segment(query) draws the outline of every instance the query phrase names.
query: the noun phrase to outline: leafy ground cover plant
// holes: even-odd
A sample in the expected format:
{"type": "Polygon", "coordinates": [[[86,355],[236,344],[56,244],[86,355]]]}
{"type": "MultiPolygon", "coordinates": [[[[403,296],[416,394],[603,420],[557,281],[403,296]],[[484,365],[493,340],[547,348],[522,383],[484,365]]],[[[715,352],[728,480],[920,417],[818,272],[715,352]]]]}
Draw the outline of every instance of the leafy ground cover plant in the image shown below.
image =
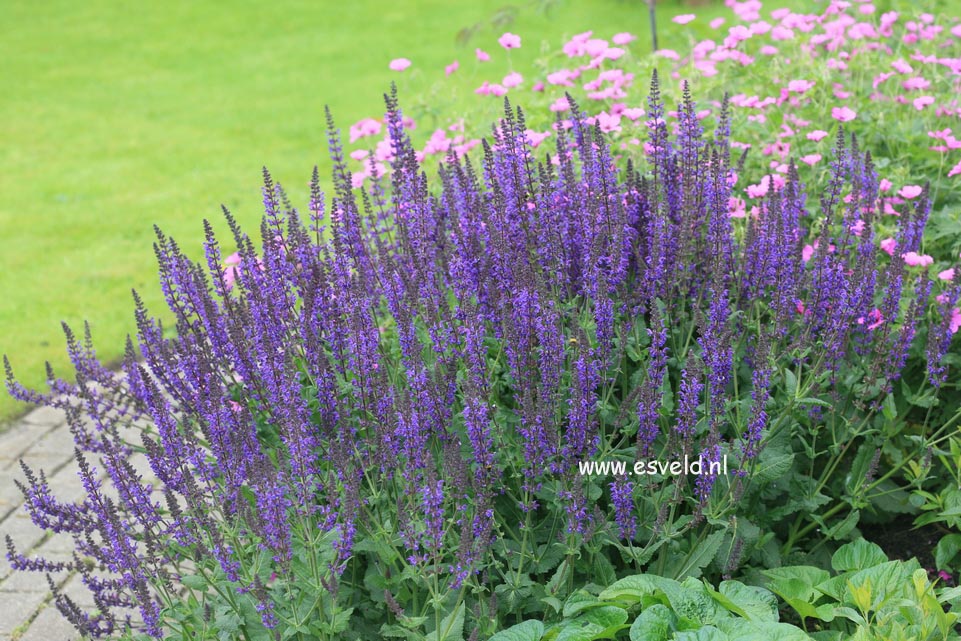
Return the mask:
{"type": "Polygon", "coordinates": [[[629,639],[633,641],[661,641],[747,639],[780,639],[786,641],[808,641],[812,638],[800,628],[780,621],[777,598],[768,590],[731,580],[721,582],[717,589],[701,580],[690,578],[680,582],[655,575],[637,575],[624,578],[594,594],[581,589],[569,597],[559,615],[560,621],[546,624],[536,619],[525,621],[493,635],[490,641],[591,641],[597,639],[629,639]]]}
{"type": "Polygon", "coordinates": [[[805,566],[783,567],[765,571],[769,579],[768,587],[796,611],[808,629],[821,629],[816,638],[833,639],[949,640],[961,638],[957,624],[960,618],[961,589],[938,587],[929,580],[927,571],[915,562],[889,561],[879,546],[860,539],[840,547],[834,554],[831,561],[832,573],[820,568],[805,566]]]}
{"type": "Polygon", "coordinates": [[[672,136],[655,76],[646,110],[648,137],[644,165],[617,164],[600,125],[573,112],[569,130],[559,126],[551,158],[536,156],[522,112],[507,106],[476,162],[450,152],[433,182],[422,169],[394,96],[387,97],[391,173],[357,190],[337,130],[329,126],[335,191],[325,200],[315,171],[306,219],[266,173],[259,251],[227,213],[237,251],[226,256],[208,224],[205,260],[197,264],[159,230],[156,245],[162,288],[177,325],[171,334],[137,301],[138,337],[129,341],[121,381],[98,362],[90,341],[67,336],[76,382],[51,377],[50,393],[20,387],[7,363],[9,390],[18,398],[65,409],[74,432],[85,500],[71,505],[53,498],[44,478],[25,467],[27,508],[38,526],[73,536],[78,554],[70,563],[24,558],[8,540],[8,557],[18,570],[80,572],[98,608],[86,613],[58,592],[56,605],[84,633],[98,638],[124,630],[124,612],[136,607],[149,637],[287,639],[396,637],[436,641],[489,636],[506,620],[552,611],[579,587],[645,571],[676,580],[735,573],[744,562],[771,568],[856,533],[860,513],[896,491],[903,469],[958,423],[957,413],[932,427],[918,419],[907,428],[897,385],[912,349],[927,353],[927,372],[910,381],[912,393],[936,398],[944,381],[960,286],[932,279],[910,256],[918,252],[930,208],[925,188],[897,220],[900,257],[883,252],[877,233],[879,179],[870,156],[839,134],[828,180],[818,188],[815,208],[793,163],[783,181],[773,180],[755,215],[733,222],[727,208],[736,181],[726,109],[711,135],[705,135],[694,102],[685,94],[672,136]],[[126,459],[133,451],[145,454],[161,487],[148,487],[126,459]],[[646,465],[635,475],[582,467],[601,462],[646,465]],[[670,473],[657,463],[698,459],[704,468],[670,473]]]}

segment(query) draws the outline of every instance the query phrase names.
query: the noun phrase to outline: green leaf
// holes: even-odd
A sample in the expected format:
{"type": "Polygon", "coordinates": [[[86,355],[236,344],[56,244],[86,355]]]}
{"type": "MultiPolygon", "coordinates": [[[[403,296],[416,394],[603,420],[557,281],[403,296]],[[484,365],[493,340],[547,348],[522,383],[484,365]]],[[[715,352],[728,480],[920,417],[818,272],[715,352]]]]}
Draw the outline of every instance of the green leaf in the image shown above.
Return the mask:
{"type": "Polygon", "coordinates": [[[761,455],[756,473],[754,478],[761,481],[770,481],[782,478],[787,472],[791,469],[795,455],[790,452],[776,452],[773,450],[765,450],[761,455]]]}
{"type": "Polygon", "coordinates": [[[841,546],[834,554],[831,561],[832,568],[837,572],[856,571],[879,565],[888,561],[887,557],[883,550],[877,544],[860,539],[841,546]]]}
{"type": "Polygon", "coordinates": [[[563,607],[563,616],[566,618],[573,618],[582,611],[594,607],[599,607],[606,604],[599,601],[597,597],[583,590],[578,590],[569,597],[563,607]]]}
{"type": "Polygon", "coordinates": [[[898,416],[897,408],[892,394],[888,393],[883,402],[882,407],[882,414],[887,420],[892,421],[898,416]]]}
{"type": "Polygon", "coordinates": [[[197,575],[182,575],[179,582],[189,589],[204,592],[208,590],[209,586],[208,582],[203,576],[197,575]]]}
{"type": "Polygon", "coordinates": [[[698,579],[690,578],[680,584],[664,584],[661,588],[669,602],[672,609],[678,617],[704,625],[715,621],[718,613],[718,607],[713,598],[709,595],[704,586],[698,579]]]}
{"type": "Polygon", "coordinates": [[[441,621],[440,628],[429,633],[426,637],[426,641],[461,641],[463,638],[463,629],[465,614],[465,603],[462,602],[441,621]]]}
{"type": "Polygon", "coordinates": [[[634,575],[617,581],[602,592],[598,598],[603,601],[609,601],[627,598],[638,603],[643,597],[652,595],[664,584],[669,582],[680,586],[677,582],[660,577],[649,575],[634,575]]]}
{"type": "Polygon", "coordinates": [[[744,617],[755,622],[777,622],[779,618],[777,600],[774,594],[767,590],[758,586],[748,586],[738,581],[722,581],[719,587],[719,593],[742,610],[744,617]]]}
{"type": "Polygon", "coordinates": [[[952,562],[961,550],[961,534],[953,533],[941,538],[935,549],[935,562],[938,569],[946,570],[950,570],[957,567],[952,562]]]}
{"type": "Polygon", "coordinates": [[[716,531],[707,538],[704,542],[697,545],[696,549],[692,552],[677,578],[692,577],[700,577],[702,569],[708,565],[713,559],[723,542],[724,535],[724,531],[716,531]]]}
{"type": "Polygon", "coordinates": [[[662,604],[655,604],[642,611],[632,625],[629,632],[630,641],[668,641],[672,634],[676,618],[669,608],[662,604]]]}
{"type": "Polygon", "coordinates": [[[489,641],[539,641],[543,635],[544,627],[540,621],[536,620],[528,620],[501,631],[490,637],[489,641]]]}
{"type": "Polygon", "coordinates": [[[786,393],[789,399],[794,399],[797,395],[797,378],[793,371],[789,369],[784,370],[785,387],[786,393]]]}

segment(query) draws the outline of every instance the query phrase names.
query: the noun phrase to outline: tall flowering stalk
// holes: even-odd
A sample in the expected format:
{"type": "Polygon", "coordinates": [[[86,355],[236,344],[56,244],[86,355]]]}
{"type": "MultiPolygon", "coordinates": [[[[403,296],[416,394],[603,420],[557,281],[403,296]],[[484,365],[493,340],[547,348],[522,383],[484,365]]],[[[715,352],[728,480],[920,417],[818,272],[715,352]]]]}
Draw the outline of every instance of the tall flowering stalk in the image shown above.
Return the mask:
{"type": "MultiPolygon", "coordinates": [[[[728,114],[706,133],[688,91],[671,123],[654,77],[649,105],[647,163],[620,168],[602,133],[574,109],[570,124],[558,119],[555,152],[540,157],[526,135],[524,114],[508,104],[477,159],[449,153],[434,183],[416,158],[395,95],[386,96],[391,173],[358,190],[331,119],[329,141],[334,167],[331,197],[324,196],[315,170],[306,220],[265,170],[260,240],[247,236],[225,210],[236,252],[226,257],[207,223],[204,260],[194,263],[173,240],[157,232],[161,287],[174,320],[175,337],[135,297],[138,335],[129,342],[120,377],[99,365],[90,342],[67,334],[76,382],[53,377],[48,394],[20,387],[7,364],[9,390],[17,398],[65,409],[75,436],[85,498],[75,506],[55,500],[43,476],[25,466],[27,509],[38,526],[73,536],[78,554],[67,564],[27,558],[9,541],[9,559],[18,570],[76,570],[93,594],[98,611],[88,614],[57,590],[56,605],[83,633],[104,637],[123,627],[125,609],[138,608],[144,632],[160,639],[165,626],[187,631],[207,625],[208,611],[164,619],[200,581],[216,589],[219,608],[282,639],[305,633],[333,639],[348,627],[357,592],[365,590],[390,627],[424,619],[437,640],[465,614],[481,630],[490,587],[514,608],[537,579],[558,591],[575,575],[587,577],[626,558],[671,573],[665,535],[719,544],[725,518],[781,496],[769,484],[772,464],[792,466],[790,427],[849,424],[856,418],[849,405],[825,400],[853,395],[860,408],[887,395],[925,313],[930,282],[904,287],[913,275],[901,259],[875,250],[871,228],[878,187],[870,159],[842,136],[820,211],[811,212],[794,166],[746,221],[731,221],[728,205],[737,168],[731,165],[728,114]],[[609,483],[593,478],[583,464],[602,457],[632,464],[682,456],[718,466],[730,456],[739,470],[634,477],[622,471],[609,483]],[[159,485],[148,486],[128,458],[142,453],[159,485]],[[881,357],[896,344],[895,362],[881,357]]],[[[950,321],[937,321],[927,333],[934,383],[944,379],[941,357],[950,347],[950,321]]],[[[914,214],[903,218],[899,244],[916,250],[927,214],[923,196],[914,214]]],[[[958,301],[956,287],[943,298],[942,313],[958,301]]],[[[677,573],[690,573],[688,561],[677,560],[677,573]]]]}

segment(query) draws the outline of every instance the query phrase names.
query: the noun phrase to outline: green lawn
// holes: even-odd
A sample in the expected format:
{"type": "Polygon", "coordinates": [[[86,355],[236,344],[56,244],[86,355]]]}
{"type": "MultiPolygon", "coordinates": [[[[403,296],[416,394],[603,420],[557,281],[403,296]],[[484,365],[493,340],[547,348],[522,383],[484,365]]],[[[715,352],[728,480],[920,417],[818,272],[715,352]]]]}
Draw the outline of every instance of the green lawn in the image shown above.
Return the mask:
{"type": "MultiPolygon", "coordinates": [[[[496,38],[505,29],[524,35],[524,47],[513,55],[515,66],[522,70],[545,38],[559,45],[561,38],[591,28],[604,38],[623,30],[642,36],[633,46],[649,50],[646,6],[638,0],[520,0],[514,21],[505,27],[491,24],[506,0],[388,2],[383,0],[251,2],[158,2],[5,0],[0,34],[0,216],[0,352],[8,354],[21,381],[39,386],[48,359],[60,373],[68,371],[59,321],[78,326],[88,318],[102,358],[116,359],[133,327],[130,288],[137,288],[155,310],[161,306],[151,245],[155,223],[199,256],[202,218],[211,217],[222,231],[218,205],[225,203],[252,232],[260,216],[259,169],[266,164],[299,204],[305,202],[307,178],[316,163],[327,176],[323,106],[329,103],[344,130],[360,117],[381,115],[380,97],[392,80],[399,80],[402,92],[418,92],[443,78],[443,66],[458,57],[463,65],[455,81],[461,101],[476,99],[469,89],[499,75],[478,73],[472,50],[480,45],[501,59],[483,71],[505,67],[496,38]],[[387,70],[387,62],[402,55],[415,63],[403,76],[387,70]],[[466,45],[457,45],[456,32],[473,24],[484,24],[466,45]]],[[[0,392],[0,422],[27,408],[0,392]]],[[[667,13],[676,8],[662,8],[661,46],[670,46],[667,13]]],[[[724,11],[721,3],[695,9],[700,15],[724,11]]]]}

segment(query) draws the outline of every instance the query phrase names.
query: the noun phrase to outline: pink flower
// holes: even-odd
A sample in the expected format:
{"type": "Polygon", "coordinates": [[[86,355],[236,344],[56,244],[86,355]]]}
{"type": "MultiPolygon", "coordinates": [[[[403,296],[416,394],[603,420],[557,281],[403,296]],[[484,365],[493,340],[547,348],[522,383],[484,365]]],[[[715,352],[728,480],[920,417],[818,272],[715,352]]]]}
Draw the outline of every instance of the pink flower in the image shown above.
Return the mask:
{"type": "Polygon", "coordinates": [[[539,132],[529,129],[525,133],[525,137],[530,145],[535,148],[539,146],[543,141],[551,135],[550,131],[543,132],[539,132]]]}
{"type": "Polygon", "coordinates": [[[912,266],[920,266],[925,267],[933,264],[933,258],[929,255],[921,255],[916,252],[908,252],[901,255],[907,265],[912,266]]]}
{"type": "Polygon", "coordinates": [[[806,136],[807,139],[817,142],[828,136],[828,132],[821,130],[814,130],[816,131],[809,132],[806,136]]]}
{"type": "Polygon", "coordinates": [[[505,49],[515,49],[521,47],[521,37],[506,31],[498,40],[498,43],[505,49]]]}
{"type": "Polygon", "coordinates": [[[359,150],[354,150],[349,154],[351,158],[357,161],[361,161],[365,159],[370,153],[366,150],[361,149],[359,150]]]}
{"type": "Polygon", "coordinates": [[[644,109],[640,108],[627,108],[623,110],[622,115],[632,121],[636,121],[645,115],[644,109]]]}
{"type": "Polygon", "coordinates": [[[847,122],[855,119],[857,115],[855,111],[846,106],[844,107],[834,107],[831,112],[832,118],[841,122],[847,122]]]}
{"type": "Polygon", "coordinates": [[[935,102],[935,98],[929,95],[925,95],[914,99],[912,102],[916,110],[921,110],[935,102]]]}
{"type": "Polygon", "coordinates": [[[880,243],[880,248],[887,253],[893,257],[894,250],[898,242],[893,238],[885,238],[880,243]]]}
{"type": "Polygon", "coordinates": [[[890,191],[893,185],[887,178],[882,178],[879,183],[879,190],[883,192],[890,191]]]}
{"type": "Polygon", "coordinates": [[[941,280],[948,281],[952,281],[955,276],[955,268],[950,268],[943,271],[939,272],[938,277],[941,280]]]}
{"type": "Polygon", "coordinates": [[[445,76],[449,76],[455,72],[459,69],[459,61],[455,60],[445,67],[445,76]]]}
{"type": "Polygon", "coordinates": [[[490,60],[490,55],[486,52],[480,48],[476,48],[475,53],[477,60],[481,62],[486,62],[490,60]]]}
{"type": "Polygon", "coordinates": [[[915,185],[908,185],[903,187],[898,191],[898,195],[902,197],[907,199],[911,199],[915,198],[921,194],[923,190],[922,187],[915,185]]]}
{"type": "Polygon", "coordinates": [[[961,309],[955,308],[952,310],[952,314],[951,318],[949,322],[949,329],[952,334],[956,333],[961,327],[961,309]]]}
{"type": "Polygon", "coordinates": [[[398,58],[393,60],[389,64],[389,68],[394,71],[401,72],[410,67],[411,63],[410,59],[402,58],[398,58]]]}
{"type": "Polygon", "coordinates": [[[688,24],[696,18],[696,14],[683,14],[674,17],[671,21],[677,24],[682,25],[688,24]]]}
{"type": "Polygon", "coordinates": [[[806,244],[802,250],[802,259],[805,263],[809,261],[815,252],[815,248],[810,244],[806,244]]]}
{"type": "Polygon", "coordinates": [[[868,330],[873,330],[883,324],[884,320],[882,312],[878,309],[875,309],[868,313],[867,318],[863,317],[858,318],[858,323],[863,325],[866,321],[870,323],[866,326],[868,330]]]}
{"type": "Polygon", "coordinates": [[[615,34],[612,38],[613,43],[617,45],[626,45],[635,40],[636,40],[636,36],[630,33],[626,32],[615,34]]]}
{"type": "Polygon", "coordinates": [[[806,80],[791,80],[787,86],[788,90],[795,93],[802,94],[814,87],[815,83],[814,81],[806,80]]]}
{"type": "Polygon", "coordinates": [[[655,50],[654,55],[673,60],[680,60],[680,55],[676,51],[669,49],[660,49],[656,51],[655,50]]]}
{"type": "Polygon", "coordinates": [[[961,160],[960,162],[950,170],[947,175],[949,177],[953,177],[957,175],[961,175],[961,160]]]}
{"type": "Polygon", "coordinates": [[[550,111],[555,112],[562,112],[566,111],[570,109],[570,105],[566,97],[560,97],[552,103],[550,107],[550,111]]]}
{"type": "Polygon", "coordinates": [[[810,154],[801,157],[800,160],[810,166],[812,166],[818,162],[822,159],[822,154],[810,154]]]}
{"type": "Polygon", "coordinates": [[[905,74],[913,73],[913,69],[910,64],[902,59],[898,60],[894,61],[890,64],[896,71],[900,73],[905,74]]]}
{"type": "Polygon", "coordinates": [[[602,132],[618,132],[621,130],[620,121],[620,116],[613,115],[606,112],[602,112],[596,116],[596,120],[602,132]]]}
{"type": "Polygon", "coordinates": [[[710,21],[709,26],[713,29],[717,29],[723,25],[725,21],[725,18],[718,17],[710,21]]]}
{"type": "Polygon", "coordinates": [[[747,195],[751,198],[762,198],[769,192],[771,178],[769,175],[765,175],[758,184],[750,185],[746,188],[747,195]]]}
{"type": "Polygon", "coordinates": [[[361,138],[376,135],[381,131],[382,125],[380,121],[371,118],[367,118],[359,121],[350,127],[349,134],[349,140],[352,143],[361,138]]]}
{"type": "Polygon", "coordinates": [[[512,88],[518,86],[523,82],[523,78],[521,74],[515,71],[508,74],[502,81],[503,86],[508,88],[512,88]]]}
{"type": "Polygon", "coordinates": [[[903,88],[908,91],[925,89],[930,86],[930,82],[924,78],[919,76],[906,79],[902,84],[903,88]]]}

